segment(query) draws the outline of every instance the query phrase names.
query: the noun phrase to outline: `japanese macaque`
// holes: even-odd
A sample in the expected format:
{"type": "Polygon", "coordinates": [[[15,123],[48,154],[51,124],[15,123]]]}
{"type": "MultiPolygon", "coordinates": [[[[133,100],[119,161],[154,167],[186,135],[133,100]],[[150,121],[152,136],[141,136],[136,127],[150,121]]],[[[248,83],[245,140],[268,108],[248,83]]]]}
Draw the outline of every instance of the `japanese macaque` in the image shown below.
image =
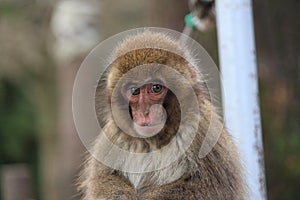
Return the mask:
{"type": "Polygon", "coordinates": [[[111,199],[155,199],[159,200],[170,199],[201,199],[210,200],[225,199],[236,200],[245,199],[245,187],[239,155],[231,137],[225,129],[220,128],[220,133],[211,134],[218,137],[211,150],[205,157],[198,156],[210,125],[223,127],[220,118],[214,123],[210,122],[216,114],[216,109],[212,103],[208,88],[203,77],[197,67],[193,66],[192,57],[181,43],[162,33],[147,31],[135,35],[130,36],[119,44],[112,54],[113,60],[99,81],[97,88],[95,101],[97,117],[102,130],[97,138],[84,166],[83,172],[80,176],[80,188],[86,200],[111,199]]]}
{"type": "Polygon", "coordinates": [[[190,0],[189,3],[189,7],[194,16],[197,16],[200,21],[199,21],[197,27],[197,29],[200,31],[205,31],[215,26],[216,21],[215,10],[215,1],[213,0],[190,0]],[[199,23],[200,22],[202,24],[200,25],[199,23]]]}

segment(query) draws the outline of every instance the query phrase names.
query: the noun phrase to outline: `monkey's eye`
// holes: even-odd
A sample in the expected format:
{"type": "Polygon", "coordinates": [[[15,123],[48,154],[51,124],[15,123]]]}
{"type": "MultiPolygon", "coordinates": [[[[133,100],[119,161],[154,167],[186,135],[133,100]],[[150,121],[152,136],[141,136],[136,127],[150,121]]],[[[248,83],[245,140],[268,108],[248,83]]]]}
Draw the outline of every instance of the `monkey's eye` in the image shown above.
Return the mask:
{"type": "Polygon", "coordinates": [[[160,93],[162,91],[163,87],[162,85],[158,84],[154,84],[153,86],[152,84],[151,91],[153,93],[160,93]]]}
{"type": "Polygon", "coordinates": [[[130,94],[133,95],[138,95],[140,93],[140,89],[136,87],[132,87],[131,89],[130,87],[130,94]]]}

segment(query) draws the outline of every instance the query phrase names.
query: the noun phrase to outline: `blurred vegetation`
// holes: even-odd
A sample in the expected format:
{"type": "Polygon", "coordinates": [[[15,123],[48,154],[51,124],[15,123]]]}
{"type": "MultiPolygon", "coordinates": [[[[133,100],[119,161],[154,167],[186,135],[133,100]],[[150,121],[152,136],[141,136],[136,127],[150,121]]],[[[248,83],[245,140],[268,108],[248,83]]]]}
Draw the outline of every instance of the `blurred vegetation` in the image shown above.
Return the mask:
{"type": "Polygon", "coordinates": [[[256,34],[259,76],[260,82],[260,87],[264,143],[265,153],[268,194],[269,199],[300,199],[300,193],[299,189],[300,185],[300,92],[299,88],[300,84],[300,40],[299,36],[300,30],[300,23],[298,15],[300,12],[300,2],[296,0],[278,1],[280,0],[266,0],[262,1],[254,1],[254,10],[256,34]]]}
{"type": "Polygon", "coordinates": [[[28,155],[28,150],[36,149],[36,135],[37,131],[35,122],[36,120],[36,116],[34,111],[34,107],[31,103],[26,94],[26,91],[28,87],[25,83],[24,87],[18,87],[18,84],[15,83],[6,78],[0,78],[0,108],[1,112],[0,117],[0,133],[1,138],[3,138],[0,142],[0,163],[29,162],[32,158],[32,153],[28,155]]]}
{"type": "MultiPolygon", "coordinates": [[[[17,163],[28,163],[33,172],[36,186],[35,196],[40,199],[37,191],[41,192],[38,181],[44,172],[40,172],[41,154],[48,153],[56,154],[56,126],[57,99],[56,70],[51,56],[48,51],[47,40],[49,41],[49,22],[52,6],[51,1],[16,0],[12,1],[5,0],[0,2],[0,142],[0,164],[17,163]],[[40,144],[46,141],[48,144],[47,149],[40,144]]],[[[300,199],[300,92],[299,88],[300,84],[300,23],[298,15],[300,11],[300,2],[296,0],[265,0],[261,1],[253,1],[255,22],[260,89],[260,96],[265,154],[268,198],[274,200],[289,200],[300,199]]],[[[103,7],[100,20],[102,33],[104,38],[124,30],[140,26],[160,26],[178,30],[182,30],[183,24],[181,20],[187,11],[187,7],[183,0],[167,0],[163,2],[156,0],[149,2],[136,0],[124,1],[112,5],[110,1],[106,0],[101,3],[103,7]]],[[[196,37],[217,62],[216,33],[213,29],[211,32],[196,37]]]]}
{"type": "Polygon", "coordinates": [[[28,0],[24,1],[0,1],[0,42],[1,46],[0,53],[0,151],[0,164],[27,163],[33,176],[34,188],[34,196],[38,199],[39,177],[39,165],[41,148],[39,144],[45,132],[43,124],[49,114],[50,126],[53,119],[51,112],[45,113],[43,109],[47,106],[50,111],[55,103],[54,87],[55,89],[55,76],[53,64],[51,67],[51,58],[47,51],[46,42],[50,9],[49,5],[45,4],[35,4],[31,1],[28,0]]]}

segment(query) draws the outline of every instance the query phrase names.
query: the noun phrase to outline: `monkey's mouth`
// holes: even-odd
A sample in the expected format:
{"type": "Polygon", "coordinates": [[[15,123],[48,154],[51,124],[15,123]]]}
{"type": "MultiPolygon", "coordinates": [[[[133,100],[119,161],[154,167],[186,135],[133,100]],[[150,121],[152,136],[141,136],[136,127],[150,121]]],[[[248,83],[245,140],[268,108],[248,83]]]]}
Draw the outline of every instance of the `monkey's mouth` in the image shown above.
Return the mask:
{"type": "Polygon", "coordinates": [[[145,124],[147,123],[140,125],[141,126],[156,126],[161,124],[162,123],[150,124],[145,124]]]}
{"type": "Polygon", "coordinates": [[[164,123],[147,124],[144,124],[140,125],[136,123],[134,123],[134,128],[137,133],[141,136],[146,137],[150,137],[154,135],[159,133],[162,129],[164,127],[164,123]]]}

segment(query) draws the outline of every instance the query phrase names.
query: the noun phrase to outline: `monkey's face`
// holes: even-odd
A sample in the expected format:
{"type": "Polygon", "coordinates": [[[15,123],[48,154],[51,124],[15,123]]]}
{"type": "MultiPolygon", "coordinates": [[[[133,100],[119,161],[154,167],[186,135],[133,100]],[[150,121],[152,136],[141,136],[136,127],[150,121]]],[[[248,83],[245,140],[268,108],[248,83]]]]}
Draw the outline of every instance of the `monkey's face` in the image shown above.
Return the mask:
{"type": "Polygon", "coordinates": [[[194,108],[190,108],[191,103],[188,100],[194,99],[195,94],[191,84],[190,70],[186,67],[187,63],[184,59],[177,55],[160,49],[147,49],[147,48],[130,52],[118,58],[111,64],[107,79],[107,86],[109,95],[110,105],[112,113],[112,119],[121,130],[126,134],[136,137],[149,138],[159,133],[158,137],[164,137],[168,140],[176,135],[180,123],[184,123],[187,121],[182,119],[182,108],[186,112],[193,112],[194,108]]]}
{"type": "Polygon", "coordinates": [[[128,100],[130,109],[130,114],[133,120],[133,125],[134,129],[139,135],[147,137],[151,136],[158,133],[164,126],[166,118],[166,114],[163,105],[164,100],[168,90],[160,81],[156,80],[151,80],[142,85],[134,82],[129,82],[123,86],[122,91],[122,95],[128,100]]]}
{"type": "Polygon", "coordinates": [[[111,100],[111,106],[114,120],[123,131],[127,134],[142,137],[150,137],[159,133],[164,127],[168,117],[165,107],[166,98],[169,90],[166,84],[166,80],[162,72],[162,67],[157,64],[152,64],[148,65],[143,65],[130,70],[118,78],[115,87],[114,85],[111,100]]]}

